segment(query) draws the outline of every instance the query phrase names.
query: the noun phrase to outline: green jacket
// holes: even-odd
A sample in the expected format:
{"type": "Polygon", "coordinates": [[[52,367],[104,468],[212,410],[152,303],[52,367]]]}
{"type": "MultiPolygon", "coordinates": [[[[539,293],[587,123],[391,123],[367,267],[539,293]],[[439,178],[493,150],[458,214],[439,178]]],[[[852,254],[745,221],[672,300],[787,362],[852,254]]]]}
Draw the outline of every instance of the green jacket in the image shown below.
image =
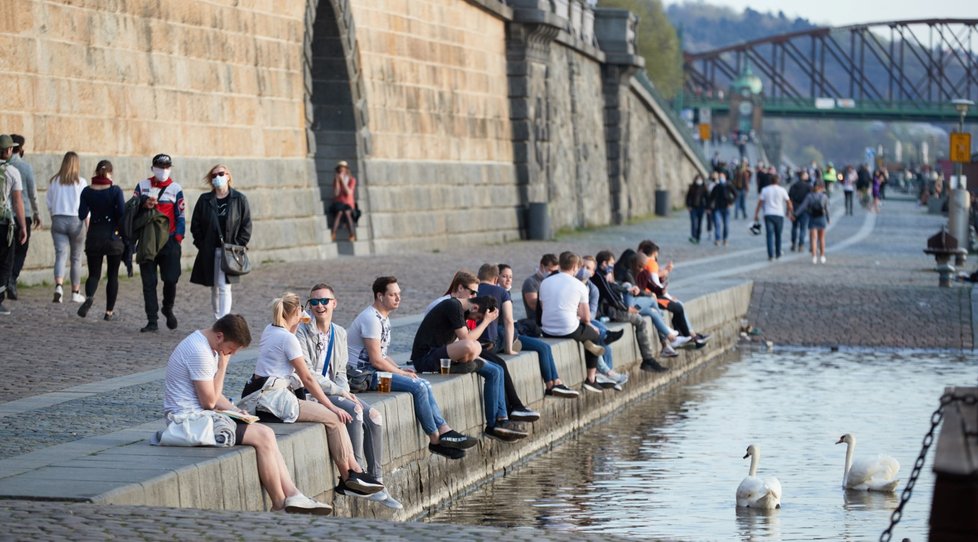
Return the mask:
{"type": "Polygon", "coordinates": [[[169,239],[169,217],[155,209],[148,209],[138,214],[133,223],[133,229],[137,234],[138,241],[136,253],[136,264],[153,261],[169,239]]]}

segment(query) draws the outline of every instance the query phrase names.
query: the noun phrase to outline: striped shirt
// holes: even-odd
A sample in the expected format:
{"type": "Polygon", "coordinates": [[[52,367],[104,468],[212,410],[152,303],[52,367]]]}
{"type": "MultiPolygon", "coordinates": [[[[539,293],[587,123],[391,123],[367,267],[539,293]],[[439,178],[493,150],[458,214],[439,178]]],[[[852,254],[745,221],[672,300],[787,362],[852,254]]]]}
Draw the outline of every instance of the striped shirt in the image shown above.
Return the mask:
{"type": "Polygon", "coordinates": [[[212,350],[205,335],[198,329],[178,344],[168,360],[165,379],[164,410],[166,414],[187,414],[205,410],[200,404],[193,381],[212,381],[217,373],[218,365],[217,351],[212,350]]]}

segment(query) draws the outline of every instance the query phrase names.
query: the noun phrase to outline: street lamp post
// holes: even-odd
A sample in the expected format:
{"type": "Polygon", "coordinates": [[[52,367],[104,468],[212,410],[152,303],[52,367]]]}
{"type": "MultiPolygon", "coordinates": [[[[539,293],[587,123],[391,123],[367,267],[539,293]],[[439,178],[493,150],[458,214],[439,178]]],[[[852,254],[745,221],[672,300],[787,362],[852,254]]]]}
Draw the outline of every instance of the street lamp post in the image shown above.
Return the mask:
{"type": "MultiPolygon", "coordinates": [[[[966,183],[962,180],[963,172],[963,165],[961,161],[956,161],[954,167],[955,174],[957,182],[953,185],[948,202],[948,231],[958,240],[958,248],[968,249],[970,194],[967,189],[966,183]]],[[[956,99],[951,101],[959,114],[958,133],[964,133],[964,119],[970,107],[974,105],[973,101],[965,99],[956,99]]],[[[966,252],[957,254],[955,261],[955,266],[960,267],[964,265],[966,252]]],[[[968,159],[970,162],[970,146],[967,150],[968,159]]]]}

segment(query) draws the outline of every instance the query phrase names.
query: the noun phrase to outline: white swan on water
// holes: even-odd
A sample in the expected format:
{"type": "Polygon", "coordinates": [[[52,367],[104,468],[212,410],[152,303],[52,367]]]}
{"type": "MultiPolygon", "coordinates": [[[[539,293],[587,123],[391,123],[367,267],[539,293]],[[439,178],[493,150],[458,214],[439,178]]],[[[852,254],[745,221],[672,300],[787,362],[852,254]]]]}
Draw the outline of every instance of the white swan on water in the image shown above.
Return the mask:
{"type": "Polygon", "coordinates": [[[782,489],[779,480],[774,477],[768,477],[762,480],[756,476],[760,455],[759,447],[752,444],[747,448],[747,452],[744,458],[751,457],[749,475],[739,485],[736,495],[737,507],[768,509],[780,508],[782,489]]]}
{"type": "Polygon", "coordinates": [[[850,434],[844,434],[835,444],[845,443],[847,447],[843,484],[844,488],[849,489],[888,492],[894,491],[900,480],[896,478],[900,468],[900,464],[895,458],[881,454],[874,457],[863,457],[853,461],[856,438],[850,434]]]}

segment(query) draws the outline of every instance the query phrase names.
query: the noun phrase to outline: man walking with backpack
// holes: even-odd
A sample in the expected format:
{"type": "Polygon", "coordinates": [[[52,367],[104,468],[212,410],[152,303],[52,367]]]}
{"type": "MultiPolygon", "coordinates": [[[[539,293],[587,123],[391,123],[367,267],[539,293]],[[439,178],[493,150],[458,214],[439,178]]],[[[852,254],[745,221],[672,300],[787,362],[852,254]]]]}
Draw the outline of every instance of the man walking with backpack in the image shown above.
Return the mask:
{"type": "Polygon", "coordinates": [[[157,293],[158,276],[163,282],[162,314],[166,319],[166,326],[171,330],[177,328],[178,323],[173,311],[176,294],[176,285],[181,273],[181,245],[185,232],[185,211],[186,203],[181,186],[170,178],[172,160],[170,156],[165,154],[158,154],[153,158],[152,165],[153,176],[140,181],[135,188],[134,196],[139,198],[143,209],[142,213],[157,211],[168,219],[169,227],[165,243],[155,255],[145,255],[139,262],[143,291],[144,302],[148,323],[140,332],[158,332],[158,313],[160,309],[157,293]]]}
{"type": "Polygon", "coordinates": [[[9,315],[10,311],[3,306],[7,287],[13,265],[16,245],[23,245],[27,240],[27,234],[22,195],[22,183],[19,171],[8,163],[13,153],[14,142],[10,135],[4,134],[0,136],[0,315],[9,315]]]}
{"type": "Polygon", "coordinates": [[[792,219],[793,206],[787,191],[780,185],[778,175],[774,174],[770,176],[770,184],[764,187],[760,194],[759,200],[755,210],[754,221],[757,222],[762,206],[764,210],[764,219],[766,234],[768,256],[770,261],[781,257],[782,253],[781,246],[781,239],[786,211],[788,217],[792,219]]]}

